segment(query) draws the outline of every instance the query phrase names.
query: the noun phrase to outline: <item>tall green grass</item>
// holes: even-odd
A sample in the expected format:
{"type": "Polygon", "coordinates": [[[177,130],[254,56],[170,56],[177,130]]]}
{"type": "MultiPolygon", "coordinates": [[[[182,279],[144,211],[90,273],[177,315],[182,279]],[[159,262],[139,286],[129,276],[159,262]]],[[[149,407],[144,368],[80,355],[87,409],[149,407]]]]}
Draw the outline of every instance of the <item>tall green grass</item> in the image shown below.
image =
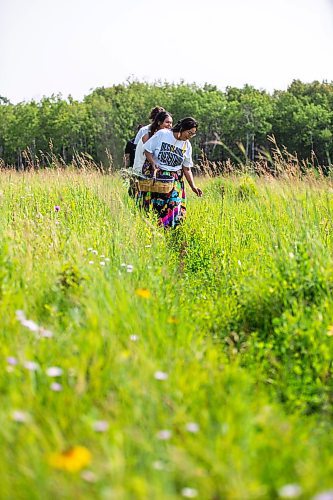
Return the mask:
{"type": "Polygon", "coordinates": [[[120,499],[174,499],[184,497],[206,499],[243,499],[289,497],[310,498],[333,487],[333,445],[330,433],[332,414],[333,285],[332,228],[333,193],[330,180],[256,180],[243,176],[198,181],[205,191],[202,200],[189,195],[188,216],[182,227],[170,232],[157,227],[152,216],[144,217],[135,207],[120,178],[93,173],[55,170],[23,174],[0,172],[0,364],[1,370],[0,445],[0,497],[7,499],[83,498],[120,499]],[[81,445],[91,454],[90,463],[78,464],[76,473],[56,468],[51,457],[81,445]],[[58,377],[50,376],[50,366],[63,369],[58,377]]]}

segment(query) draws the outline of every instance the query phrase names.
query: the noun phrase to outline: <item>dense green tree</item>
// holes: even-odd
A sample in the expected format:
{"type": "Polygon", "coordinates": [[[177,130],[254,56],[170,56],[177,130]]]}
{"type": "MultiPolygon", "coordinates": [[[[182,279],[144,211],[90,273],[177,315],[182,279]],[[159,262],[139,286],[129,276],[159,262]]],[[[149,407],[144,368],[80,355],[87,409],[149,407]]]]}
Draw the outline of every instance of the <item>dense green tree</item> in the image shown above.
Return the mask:
{"type": "Polygon", "coordinates": [[[227,106],[225,115],[226,143],[232,148],[236,142],[240,151],[244,157],[242,161],[255,160],[258,146],[266,146],[266,135],[272,132],[272,127],[271,122],[273,115],[273,105],[271,96],[264,91],[257,90],[251,86],[247,85],[243,89],[229,88],[226,89],[227,106]]]}
{"type": "Polygon", "coordinates": [[[203,151],[209,160],[222,161],[229,159],[244,162],[255,160],[259,151],[270,147],[267,136],[273,134],[279,145],[283,145],[292,153],[296,152],[299,158],[316,158],[319,164],[329,165],[333,156],[333,84],[326,82],[304,83],[298,80],[293,81],[286,91],[275,91],[272,95],[246,84],[243,88],[227,87],[225,92],[210,84],[201,86],[194,84],[159,82],[152,84],[129,79],[124,84],[97,88],[80,102],[70,96],[65,100],[60,94],[42,98],[40,102],[32,101],[13,105],[4,97],[0,97],[0,157],[8,164],[14,164],[19,168],[25,167],[26,163],[24,151],[28,150],[30,161],[35,162],[35,156],[51,150],[69,164],[77,153],[85,152],[92,156],[96,162],[107,165],[112,156],[114,166],[121,166],[125,142],[134,135],[137,125],[148,123],[148,116],[152,107],[160,105],[172,113],[175,122],[186,116],[194,116],[199,122],[198,134],[193,141],[194,158],[198,159],[203,151]]]}
{"type": "Polygon", "coordinates": [[[294,81],[286,91],[275,92],[274,97],[274,115],[272,124],[272,128],[278,143],[282,144],[292,153],[297,153],[300,158],[309,158],[314,155],[320,164],[330,164],[332,156],[333,144],[332,138],[333,116],[333,85],[315,83],[309,84],[305,84],[299,81],[294,81]]]}

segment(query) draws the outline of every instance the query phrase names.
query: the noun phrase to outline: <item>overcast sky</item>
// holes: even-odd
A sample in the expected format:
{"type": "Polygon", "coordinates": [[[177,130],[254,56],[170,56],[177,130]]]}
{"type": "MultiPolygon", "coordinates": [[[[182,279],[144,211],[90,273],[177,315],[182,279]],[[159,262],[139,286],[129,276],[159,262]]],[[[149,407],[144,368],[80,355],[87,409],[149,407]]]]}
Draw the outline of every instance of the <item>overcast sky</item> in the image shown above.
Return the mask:
{"type": "Polygon", "coordinates": [[[100,0],[0,0],[0,95],[7,97],[14,103],[60,93],[65,97],[70,94],[78,100],[95,88],[123,82],[130,77],[151,82],[161,79],[174,83],[179,81],[216,84],[222,90],[228,85],[240,87],[247,83],[266,90],[285,89],[295,78],[303,81],[324,80],[333,81],[333,0],[100,0]]]}

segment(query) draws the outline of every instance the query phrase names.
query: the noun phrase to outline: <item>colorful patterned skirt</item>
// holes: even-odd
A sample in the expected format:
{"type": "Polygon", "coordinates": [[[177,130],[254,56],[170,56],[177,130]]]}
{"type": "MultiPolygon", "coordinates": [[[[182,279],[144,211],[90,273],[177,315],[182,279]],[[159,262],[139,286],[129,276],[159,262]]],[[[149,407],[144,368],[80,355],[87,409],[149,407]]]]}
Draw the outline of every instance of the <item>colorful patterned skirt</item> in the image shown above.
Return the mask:
{"type": "MultiPolygon", "coordinates": [[[[175,227],[179,225],[186,216],[186,196],[182,170],[175,172],[171,172],[159,169],[156,174],[156,180],[167,180],[174,179],[173,189],[168,193],[157,193],[149,191],[140,191],[138,187],[136,188],[135,198],[137,206],[146,211],[154,211],[157,215],[159,225],[166,227],[175,227]]],[[[148,172],[144,172],[143,173],[148,174],[148,172]]]]}

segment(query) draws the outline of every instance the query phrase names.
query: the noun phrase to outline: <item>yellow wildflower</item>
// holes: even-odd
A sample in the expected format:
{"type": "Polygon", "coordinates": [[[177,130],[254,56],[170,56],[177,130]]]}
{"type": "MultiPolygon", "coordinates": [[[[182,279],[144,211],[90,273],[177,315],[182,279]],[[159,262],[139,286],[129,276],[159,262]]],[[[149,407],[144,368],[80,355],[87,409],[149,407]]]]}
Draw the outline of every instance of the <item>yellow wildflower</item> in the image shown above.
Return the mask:
{"type": "Polygon", "coordinates": [[[130,357],[130,353],[131,354],[129,350],[124,350],[122,351],[121,351],[119,356],[121,360],[126,360],[130,357]]]}
{"type": "Polygon", "coordinates": [[[135,290],[136,295],[137,295],[142,298],[149,299],[151,296],[151,294],[149,290],[145,288],[139,288],[135,290]]]}
{"type": "Polygon", "coordinates": [[[70,472],[77,472],[87,466],[91,461],[91,455],[90,451],[86,448],[82,446],[75,446],[59,453],[54,453],[50,455],[49,459],[49,463],[52,467],[70,472]]]}
{"type": "Polygon", "coordinates": [[[333,325],[332,325],[328,327],[327,334],[329,336],[333,336],[333,325]]]}
{"type": "Polygon", "coordinates": [[[168,318],[167,321],[170,324],[178,324],[179,322],[179,321],[176,317],[172,316],[168,318]]]}

